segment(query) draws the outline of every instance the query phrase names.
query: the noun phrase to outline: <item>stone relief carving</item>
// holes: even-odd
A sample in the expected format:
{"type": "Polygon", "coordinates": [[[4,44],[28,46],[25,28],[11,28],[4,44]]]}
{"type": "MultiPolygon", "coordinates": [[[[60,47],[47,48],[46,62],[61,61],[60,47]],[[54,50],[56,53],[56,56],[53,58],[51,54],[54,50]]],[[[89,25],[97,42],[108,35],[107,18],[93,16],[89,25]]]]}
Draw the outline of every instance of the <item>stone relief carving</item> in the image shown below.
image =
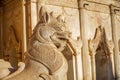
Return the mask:
{"type": "Polygon", "coordinates": [[[8,35],[8,40],[6,44],[4,56],[4,59],[10,62],[12,66],[15,66],[13,67],[17,66],[18,62],[17,56],[19,53],[20,45],[19,41],[18,41],[16,36],[15,31],[12,25],[11,25],[8,30],[9,30],[8,35]]]}
{"type": "Polygon", "coordinates": [[[114,44],[113,43],[111,40],[107,40],[104,28],[100,28],[102,27],[100,25],[96,30],[94,38],[91,40],[91,38],[88,42],[89,46],[89,52],[91,57],[92,69],[93,76],[93,80],[99,79],[100,80],[107,80],[108,76],[107,70],[108,72],[108,68],[109,66],[111,72],[112,70],[111,57],[111,53],[113,53],[114,44]],[[104,71],[102,70],[98,72],[98,70],[99,70],[104,67],[106,66],[107,69],[104,69],[104,71]],[[104,72],[104,73],[106,74],[103,74],[100,78],[99,76],[101,75],[97,75],[104,72]]]}
{"type": "Polygon", "coordinates": [[[74,53],[74,55],[76,55],[80,53],[80,50],[82,46],[82,42],[81,42],[80,38],[75,42],[76,41],[71,38],[71,32],[69,32],[69,31],[66,25],[65,26],[64,16],[60,15],[57,18],[53,16],[53,12],[49,13],[46,11],[44,7],[41,7],[39,14],[39,16],[40,20],[36,26],[33,31],[33,33],[29,41],[28,47],[28,51],[26,54],[26,58],[25,63],[21,63],[21,64],[16,71],[1,80],[39,80],[67,80],[67,76],[68,65],[66,60],[62,53],[62,52],[67,44],[68,45],[74,53]],[[25,65],[26,64],[25,70],[24,67],[25,65]]]}
{"type": "Polygon", "coordinates": [[[105,34],[104,28],[101,28],[101,26],[100,26],[96,29],[95,35],[93,40],[90,39],[88,42],[89,43],[89,51],[90,51],[90,55],[92,56],[92,55],[95,55],[97,50],[100,50],[98,49],[99,46],[101,41],[103,44],[101,46],[104,46],[106,50],[106,46],[108,48],[109,51],[106,51],[106,53],[104,55],[106,56],[106,59],[110,54],[113,53],[114,45],[112,40],[107,40],[105,34]],[[107,52],[109,52],[108,54],[107,52]],[[103,45],[104,44],[104,45],[103,45]]]}

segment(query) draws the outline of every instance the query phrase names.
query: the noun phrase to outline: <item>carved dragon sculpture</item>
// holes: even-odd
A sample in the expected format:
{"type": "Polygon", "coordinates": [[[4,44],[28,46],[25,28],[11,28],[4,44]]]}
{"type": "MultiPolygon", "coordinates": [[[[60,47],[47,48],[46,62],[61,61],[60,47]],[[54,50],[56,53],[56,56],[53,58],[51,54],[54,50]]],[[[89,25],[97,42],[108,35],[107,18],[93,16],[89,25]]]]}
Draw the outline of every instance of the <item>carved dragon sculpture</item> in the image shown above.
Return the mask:
{"type": "MultiPolygon", "coordinates": [[[[9,74],[10,75],[5,75],[8,76],[1,79],[4,80],[67,80],[67,73],[68,67],[67,62],[65,58],[62,53],[62,51],[66,45],[67,44],[72,43],[69,45],[73,47],[72,48],[75,48],[74,45],[71,44],[75,44],[71,38],[71,34],[67,28],[66,24],[65,26],[64,16],[60,15],[56,18],[53,16],[53,12],[50,13],[46,12],[45,8],[43,7],[41,7],[39,16],[40,20],[36,26],[33,31],[33,33],[29,41],[28,48],[28,52],[27,50],[25,63],[26,65],[24,70],[24,63],[19,63],[21,64],[19,68],[14,72],[9,74]]],[[[73,50],[77,51],[76,49],[73,50]]]]}

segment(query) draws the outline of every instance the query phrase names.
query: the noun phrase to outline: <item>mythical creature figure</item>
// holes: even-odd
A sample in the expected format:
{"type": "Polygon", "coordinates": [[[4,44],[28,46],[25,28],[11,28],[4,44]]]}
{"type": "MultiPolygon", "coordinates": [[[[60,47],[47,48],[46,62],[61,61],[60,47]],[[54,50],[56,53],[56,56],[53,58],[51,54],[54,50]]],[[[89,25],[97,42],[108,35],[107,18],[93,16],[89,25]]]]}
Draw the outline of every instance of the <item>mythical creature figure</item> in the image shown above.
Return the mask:
{"type": "MultiPolygon", "coordinates": [[[[65,26],[64,16],[60,15],[56,18],[53,16],[53,12],[50,13],[46,12],[45,8],[43,7],[41,7],[39,16],[40,20],[36,26],[33,31],[33,33],[29,41],[28,48],[28,52],[27,50],[25,63],[26,65],[24,70],[24,64],[22,63],[20,63],[20,65],[18,69],[10,74],[6,77],[5,77],[1,80],[67,80],[67,76],[68,65],[66,60],[62,53],[62,52],[67,44],[72,43],[69,45],[73,47],[72,48],[75,48],[74,45],[71,44],[75,44],[73,40],[71,38],[71,34],[68,29],[66,25],[65,26]]],[[[76,51],[77,52],[79,50],[74,49],[74,51],[76,51]]]]}

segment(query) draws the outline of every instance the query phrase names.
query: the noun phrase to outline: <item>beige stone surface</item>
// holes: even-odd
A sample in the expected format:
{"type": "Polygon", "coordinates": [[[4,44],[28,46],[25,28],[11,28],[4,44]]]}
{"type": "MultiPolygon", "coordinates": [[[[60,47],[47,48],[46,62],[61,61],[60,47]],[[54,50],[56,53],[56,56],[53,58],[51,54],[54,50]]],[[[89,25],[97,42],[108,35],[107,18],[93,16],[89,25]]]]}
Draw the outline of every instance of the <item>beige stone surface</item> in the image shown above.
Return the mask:
{"type": "Polygon", "coordinates": [[[4,58],[7,58],[8,61],[9,59],[13,66],[16,66],[12,63],[14,63],[16,64],[17,67],[17,62],[19,59],[21,62],[22,58],[22,54],[24,51],[24,43],[23,45],[24,39],[24,37],[25,33],[23,36],[23,30],[24,32],[23,27],[24,23],[23,20],[24,16],[23,18],[23,12],[22,1],[19,1],[13,0],[11,1],[7,2],[9,3],[5,2],[4,1],[5,5],[3,8],[4,10],[3,14],[4,12],[3,16],[4,20],[3,18],[3,27],[2,25],[3,31],[3,38],[2,36],[3,40],[4,54],[4,58]],[[11,33],[13,37],[14,36],[15,39],[11,38],[10,40],[11,33]],[[13,30],[11,32],[10,28],[12,25],[13,30]],[[17,41],[18,45],[17,46],[13,44],[16,44],[17,41]],[[8,50],[8,45],[9,45],[9,49],[8,50]],[[13,58],[14,58],[12,61],[11,59],[13,58]],[[20,46],[19,48],[17,47],[20,46]],[[14,53],[14,57],[13,55],[14,53]],[[9,57],[10,58],[11,58],[10,60],[9,57]],[[9,44],[10,43],[10,46],[9,44]],[[11,55],[13,56],[10,56],[11,55]]]}
{"type": "MultiPolygon", "coordinates": [[[[59,17],[57,16],[61,14],[66,18],[64,18],[65,22],[69,29],[72,34],[71,36],[77,44],[77,36],[82,38],[83,46],[80,45],[78,49],[78,47],[70,48],[72,47],[67,45],[67,50],[65,47],[64,56],[66,57],[68,64],[68,75],[67,73],[68,80],[95,80],[99,79],[106,80],[106,79],[111,80],[111,74],[113,73],[117,80],[119,80],[120,74],[119,68],[120,68],[119,63],[120,65],[120,55],[119,57],[120,51],[120,33],[119,35],[120,29],[119,27],[120,23],[120,1],[118,0],[27,0],[25,4],[21,1],[19,0],[3,0],[4,5],[4,16],[3,27],[4,37],[0,38],[0,40],[3,39],[4,43],[5,47],[6,46],[9,36],[8,38],[9,33],[8,33],[10,24],[11,26],[12,24],[15,30],[16,34],[15,34],[17,39],[22,41],[21,45],[23,46],[21,50],[24,51],[24,46],[25,48],[27,47],[23,45],[27,44],[22,42],[26,41],[25,37],[23,40],[23,35],[26,33],[22,31],[25,27],[23,29],[23,24],[27,26],[27,36],[30,37],[36,25],[39,21],[39,10],[41,7],[41,5],[45,5],[46,8],[49,14],[52,12],[54,13],[55,17],[59,17]],[[97,34],[96,33],[96,29],[100,26],[105,29],[106,39],[108,40],[104,40],[101,42],[105,42],[108,46],[104,46],[103,45],[102,50],[94,51],[95,47],[100,40],[98,38],[94,39],[97,34]],[[96,64],[95,63],[100,61],[99,59],[104,58],[101,54],[106,52],[102,51],[104,47],[108,47],[104,49],[108,49],[108,54],[110,50],[110,54],[111,53],[109,61],[111,62],[110,65],[105,64],[104,66],[100,67],[96,64]],[[25,12],[23,9],[24,5],[25,5],[26,9],[26,24],[24,24],[25,22],[23,19],[24,18],[25,12]],[[97,54],[97,58],[96,60],[94,55],[93,57],[93,54],[97,54]],[[91,39],[94,43],[88,44],[91,39]],[[79,50],[76,54],[74,48],[79,50]],[[100,70],[100,72],[96,71],[96,68],[100,70]],[[97,79],[95,79],[95,78],[97,74],[97,79]],[[101,77],[105,76],[104,79],[101,77]],[[110,70],[111,68],[112,66],[112,71],[110,70]],[[82,47],[82,51],[81,53],[81,49],[82,47]],[[100,73],[99,75],[98,77],[98,73],[100,73]],[[93,48],[93,50],[90,49],[93,48]],[[108,68],[105,67],[108,66],[108,68]],[[108,72],[108,74],[105,73],[108,72]],[[111,13],[110,11],[111,8],[111,13]],[[93,41],[95,40],[96,42],[93,41]],[[97,60],[96,62],[94,61],[97,60]]],[[[33,67],[35,71],[42,70],[37,68],[43,67],[44,71],[48,73],[47,69],[37,63],[31,60],[30,59],[29,70],[33,70],[33,67]],[[40,65],[36,67],[32,65],[40,65]]],[[[36,73],[38,72],[34,72],[37,74],[33,76],[32,80],[36,77],[37,80],[39,78],[35,76],[38,74],[36,73]]],[[[33,74],[27,70],[25,70],[29,72],[31,77],[33,74]]],[[[9,53],[10,50],[7,50],[6,53],[9,53]]],[[[43,76],[47,78],[49,78],[45,75],[41,75],[43,76]]],[[[23,77],[29,78],[29,76],[25,76],[23,77]]],[[[0,18],[0,25],[1,23],[1,16],[0,18]]],[[[62,51],[63,47],[59,49],[62,51]]],[[[105,39],[105,36],[101,37],[105,39]]],[[[19,76],[23,76],[25,74],[21,75],[19,76]]],[[[1,45],[1,41],[0,41],[0,45],[1,45]]],[[[45,34],[47,33],[42,32],[45,34]]],[[[78,44],[82,44],[80,43],[78,43],[78,44]]],[[[11,49],[15,47],[10,48],[11,49]]],[[[104,33],[99,33],[102,34],[104,33]]]]}
{"type": "Polygon", "coordinates": [[[31,23],[32,31],[36,25],[38,21],[38,16],[37,7],[36,3],[31,3],[31,13],[30,11],[31,15],[31,23]]]}
{"type": "Polygon", "coordinates": [[[62,6],[67,7],[74,8],[78,8],[77,0],[38,0],[38,2],[43,3],[50,5],[62,6]]]}
{"type": "Polygon", "coordinates": [[[53,11],[55,16],[62,14],[65,15],[65,21],[67,24],[69,29],[72,33],[72,37],[75,39],[78,39],[76,38],[80,36],[80,28],[79,15],[79,11],[76,9],[64,7],[50,5],[46,5],[46,7],[49,13],[53,11]]]}
{"type": "MultiPolygon", "coordinates": [[[[81,12],[81,20],[82,26],[81,24],[82,34],[83,37],[81,38],[84,40],[83,43],[83,52],[84,50],[83,54],[84,53],[82,57],[83,57],[83,69],[84,73],[83,78],[86,80],[90,80],[88,79],[94,80],[95,78],[93,77],[97,75],[95,74],[94,76],[94,71],[93,73],[92,68],[94,68],[94,65],[93,67],[91,66],[87,67],[87,65],[92,65],[92,58],[90,56],[90,52],[87,50],[89,50],[88,47],[88,41],[89,39],[93,39],[95,34],[96,34],[95,32],[97,27],[101,25],[101,26],[105,28],[106,38],[106,39],[111,40],[112,40],[112,35],[111,22],[111,18],[109,12],[110,14],[109,7],[109,6],[99,4],[95,3],[87,2],[81,2],[80,10],[81,12]]],[[[113,60],[112,62],[114,62],[113,60]]],[[[98,77],[97,78],[98,80],[98,77]]]]}
{"type": "Polygon", "coordinates": [[[7,62],[2,59],[0,59],[0,66],[1,64],[0,69],[0,79],[1,79],[5,77],[10,74],[10,72],[8,68],[12,68],[12,67],[9,62],[7,62]]]}
{"type": "MultiPolygon", "coordinates": [[[[70,31],[71,33],[72,31],[72,38],[76,40],[78,36],[79,38],[80,34],[80,29],[79,14],[79,10],[77,9],[67,7],[63,7],[52,5],[47,5],[45,6],[47,10],[49,13],[53,11],[55,16],[57,17],[60,13],[61,14],[65,15],[65,21],[70,31]]],[[[76,60],[75,59],[77,58],[73,58],[70,60],[68,60],[69,66],[70,66],[72,67],[69,67],[68,72],[68,78],[69,80],[73,80],[74,79],[75,80],[77,76],[79,79],[82,79],[82,65],[81,54],[80,54],[76,56],[78,57],[77,60],[78,58],[77,62],[75,62],[76,60]],[[75,69],[79,70],[78,74],[75,69]],[[74,67],[76,67],[77,65],[78,69],[74,67]],[[78,65],[76,64],[79,63],[78,65]],[[77,75],[74,75],[75,74],[77,75]]],[[[69,55],[71,53],[68,52],[67,54],[69,55]]]]}

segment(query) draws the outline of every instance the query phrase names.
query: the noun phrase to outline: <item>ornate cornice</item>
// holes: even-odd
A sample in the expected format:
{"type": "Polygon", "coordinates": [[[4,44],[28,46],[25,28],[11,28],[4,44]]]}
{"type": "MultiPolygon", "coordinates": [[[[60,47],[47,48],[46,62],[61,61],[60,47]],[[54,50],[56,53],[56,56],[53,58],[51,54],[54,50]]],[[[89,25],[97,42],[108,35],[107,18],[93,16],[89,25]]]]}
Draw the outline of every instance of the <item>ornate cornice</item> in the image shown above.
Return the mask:
{"type": "Polygon", "coordinates": [[[79,7],[80,9],[84,9],[89,11],[98,12],[106,13],[110,13],[109,6],[96,3],[94,3],[86,1],[81,1],[79,7]]]}

